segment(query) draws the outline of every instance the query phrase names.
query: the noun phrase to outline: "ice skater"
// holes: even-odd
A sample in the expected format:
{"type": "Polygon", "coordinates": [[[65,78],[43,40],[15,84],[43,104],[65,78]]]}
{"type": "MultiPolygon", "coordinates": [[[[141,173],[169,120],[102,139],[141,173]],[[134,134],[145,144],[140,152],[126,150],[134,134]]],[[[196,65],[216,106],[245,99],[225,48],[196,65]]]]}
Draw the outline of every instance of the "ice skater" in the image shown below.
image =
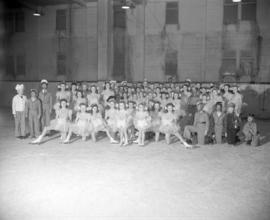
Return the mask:
{"type": "Polygon", "coordinates": [[[174,106],[172,103],[168,103],[166,106],[166,111],[162,113],[161,118],[160,132],[165,134],[166,143],[169,145],[170,143],[170,139],[171,135],[175,135],[184,145],[187,148],[192,148],[192,145],[188,144],[183,138],[180,133],[180,128],[177,123],[177,117],[173,110],[174,106]]]}
{"type": "Polygon", "coordinates": [[[142,103],[140,103],[134,117],[134,125],[135,127],[138,131],[138,138],[137,142],[139,146],[144,146],[145,142],[145,133],[151,126],[151,118],[147,110],[146,106],[142,103]]]}
{"type": "Polygon", "coordinates": [[[86,110],[86,105],[85,103],[81,103],[78,110],[74,123],[71,123],[69,127],[69,131],[67,136],[65,140],[64,139],[64,143],[69,143],[71,137],[73,133],[79,136],[81,136],[83,141],[86,141],[87,135],[88,137],[91,133],[93,129],[93,127],[90,121],[91,117],[90,113],[87,113],[86,110]]]}
{"type": "Polygon", "coordinates": [[[50,124],[49,126],[44,128],[41,135],[35,140],[30,143],[33,144],[40,144],[42,141],[47,132],[52,130],[60,132],[61,136],[60,137],[62,143],[65,139],[69,128],[72,115],[72,111],[67,107],[67,100],[65,99],[61,99],[60,102],[60,107],[56,112],[56,116],[54,120],[51,120],[50,124]]]}

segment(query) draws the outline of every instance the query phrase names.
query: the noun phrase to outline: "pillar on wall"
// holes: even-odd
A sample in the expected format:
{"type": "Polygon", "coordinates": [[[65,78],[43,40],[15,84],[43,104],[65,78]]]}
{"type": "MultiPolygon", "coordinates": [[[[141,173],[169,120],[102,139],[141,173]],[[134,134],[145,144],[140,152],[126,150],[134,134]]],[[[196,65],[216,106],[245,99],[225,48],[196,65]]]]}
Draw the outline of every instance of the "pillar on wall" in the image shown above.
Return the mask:
{"type": "Polygon", "coordinates": [[[112,69],[111,66],[111,55],[112,45],[111,41],[112,27],[112,1],[110,0],[99,0],[98,3],[98,79],[101,80],[106,80],[110,78],[112,69]]]}
{"type": "Polygon", "coordinates": [[[145,6],[144,4],[140,4],[136,6],[136,28],[134,53],[135,57],[132,59],[136,59],[134,61],[134,71],[135,75],[133,76],[133,80],[136,81],[143,81],[145,77],[145,6]]]}

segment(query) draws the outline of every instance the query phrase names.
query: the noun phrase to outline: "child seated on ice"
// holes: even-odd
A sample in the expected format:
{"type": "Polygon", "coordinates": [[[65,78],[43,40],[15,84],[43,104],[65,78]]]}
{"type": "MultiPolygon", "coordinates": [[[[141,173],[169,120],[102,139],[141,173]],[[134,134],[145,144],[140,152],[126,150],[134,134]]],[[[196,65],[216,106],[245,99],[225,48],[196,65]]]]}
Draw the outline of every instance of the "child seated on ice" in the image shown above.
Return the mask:
{"type": "Polygon", "coordinates": [[[242,131],[244,135],[246,144],[254,146],[258,146],[259,144],[259,137],[257,129],[257,125],[255,121],[254,120],[254,116],[253,114],[249,114],[247,120],[247,121],[244,126],[242,131]]]}

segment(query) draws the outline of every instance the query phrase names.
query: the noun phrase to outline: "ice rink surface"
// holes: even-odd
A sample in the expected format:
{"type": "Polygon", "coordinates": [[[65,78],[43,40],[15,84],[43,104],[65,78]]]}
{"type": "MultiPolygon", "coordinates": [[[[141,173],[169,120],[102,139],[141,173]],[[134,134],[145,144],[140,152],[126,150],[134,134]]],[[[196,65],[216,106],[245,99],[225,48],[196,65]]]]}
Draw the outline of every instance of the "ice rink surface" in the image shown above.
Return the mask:
{"type": "Polygon", "coordinates": [[[110,145],[107,138],[101,140],[97,143],[78,141],[68,145],[59,144],[59,139],[54,139],[39,146],[29,145],[30,139],[20,140],[14,138],[12,116],[5,110],[0,110],[0,220],[48,220],[52,219],[67,220],[72,219],[115,220],[249,220],[270,220],[270,142],[266,143],[270,136],[270,122],[264,121],[259,123],[259,129],[266,138],[262,146],[255,148],[243,145],[237,147],[217,146],[206,146],[192,150],[186,150],[178,141],[168,146],[162,140],[159,144],[151,143],[144,147],[133,145],[123,148],[116,145],[110,145]]]}

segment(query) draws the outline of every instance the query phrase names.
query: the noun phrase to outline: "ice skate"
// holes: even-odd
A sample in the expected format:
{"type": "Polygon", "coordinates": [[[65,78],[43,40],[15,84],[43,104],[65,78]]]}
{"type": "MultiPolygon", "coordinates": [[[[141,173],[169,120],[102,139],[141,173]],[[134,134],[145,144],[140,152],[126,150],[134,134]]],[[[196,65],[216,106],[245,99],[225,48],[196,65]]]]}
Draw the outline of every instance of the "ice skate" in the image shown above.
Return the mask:
{"type": "Polygon", "coordinates": [[[42,139],[42,136],[39,136],[35,141],[34,139],[31,143],[30,141],[30,144],[40,144],[42,139]]]}

